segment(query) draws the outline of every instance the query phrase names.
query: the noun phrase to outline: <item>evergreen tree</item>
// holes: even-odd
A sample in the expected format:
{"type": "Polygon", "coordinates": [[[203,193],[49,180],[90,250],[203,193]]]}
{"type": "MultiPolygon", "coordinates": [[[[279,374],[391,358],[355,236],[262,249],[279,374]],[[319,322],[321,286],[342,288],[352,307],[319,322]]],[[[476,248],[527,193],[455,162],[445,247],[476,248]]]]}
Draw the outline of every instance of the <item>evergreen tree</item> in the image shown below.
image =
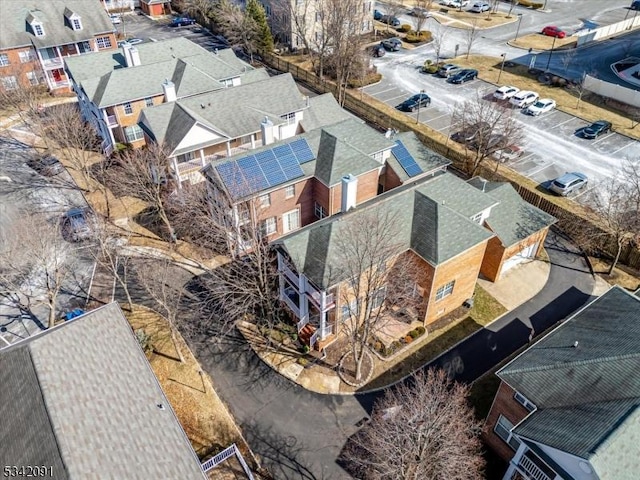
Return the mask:
{"type": "Polygon", "coordinates": [[[266,13],[263,6],[256,0],[247,0],[245,11],[246,15],[253,19],[257,27],[257,48],[259,52],[264,52],[268,53],[272,51],[274,46],[273,39],[269,25],[268,25],[266,13]]]}

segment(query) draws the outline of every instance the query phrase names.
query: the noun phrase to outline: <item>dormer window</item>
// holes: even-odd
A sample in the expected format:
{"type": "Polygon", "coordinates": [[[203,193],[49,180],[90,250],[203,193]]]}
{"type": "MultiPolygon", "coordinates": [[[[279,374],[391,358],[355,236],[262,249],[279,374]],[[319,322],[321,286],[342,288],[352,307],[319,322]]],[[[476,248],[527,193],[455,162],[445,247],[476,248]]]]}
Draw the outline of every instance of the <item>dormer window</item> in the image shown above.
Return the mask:
{"type": "Polygon", "coordinates": [[[45,34],[43,26],[41,23],[32,23],[31,25],[33,29],[34,34],[37,36],[44,36],[45,34]]]}
{"type": "Polygon", "coordinates": [[[29,24],[34,35],[38,37],[41,37],[45,35],[45,31],[43,25],[42,19],[44,18],[39,10],[33,10],[29,12],[26,18],[27,23],[29,24]]]}
{"type": "Polygon", "coordinates": [[[78,31],[82,29],[81,17],[76,13],[75,13],[68,8],[65,8],[64,15],[69,25],[74,31],[78,31]]]}
{"type": "Polygon", "coordinates": [[[82,29],[82,25],[79,17],[75,18],[72,18],[71,21],[72,26],[73,30],[80,30],[82,29]]]}

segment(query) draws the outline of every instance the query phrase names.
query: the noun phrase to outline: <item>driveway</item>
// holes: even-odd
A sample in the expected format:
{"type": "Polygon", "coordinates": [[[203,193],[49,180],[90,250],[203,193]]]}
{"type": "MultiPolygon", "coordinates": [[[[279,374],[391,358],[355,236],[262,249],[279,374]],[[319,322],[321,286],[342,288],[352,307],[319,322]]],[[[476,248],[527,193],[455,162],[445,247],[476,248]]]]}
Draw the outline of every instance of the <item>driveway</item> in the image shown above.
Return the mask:
{"type": "MultiPolygon", "coordinates": [[[[280,376],[259,360],[241,339],[229,338],[220,343],[204,338],[192,344],[195,354],[213,380],[217,392],[229,406],[253,451],[278,479],[340,479],[349,477],[336,462],[340,452],[347,439],[358,430],[358,422],[367,416],[379,393],[360,394],[355,396],[327,395],[312,393],[280,376]]],[[[551,233],[546,244],[551,261],[550,279],[540,293],[528,302],[460,344],[431,364],[448,369],[457,380],[472,381],[527,342],[531,324],[540,333],[568,316],[588,301],[595,284],[583,259],[574,247],[568,246],[565,241],[551,233]]]]}

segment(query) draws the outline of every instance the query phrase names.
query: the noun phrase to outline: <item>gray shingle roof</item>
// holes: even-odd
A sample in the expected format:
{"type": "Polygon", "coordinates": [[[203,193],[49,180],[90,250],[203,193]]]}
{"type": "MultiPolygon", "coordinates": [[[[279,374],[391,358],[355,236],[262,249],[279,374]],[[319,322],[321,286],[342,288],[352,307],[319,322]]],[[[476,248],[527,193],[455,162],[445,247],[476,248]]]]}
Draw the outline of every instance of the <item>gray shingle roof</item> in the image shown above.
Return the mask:
{"type": "Polygon", "coordinates": [[[0,4],[0,49],[14,48],[33,44],[39,48],[61,45],[89,40],[97,34],[114,32],[114,27],[100,1],[96,0],[50,0],[46,1],[28,0],[3,0],[0,4]],[[76,31],[70,27],[65,19],[65,10],[75,13],[81,17],[82,30],[76,31]],[[27,23],[29,16],[42,22],[45,34],[41,37],[36,37],[27,23]]]}
{"type": "Polygon", "coordinates": [[[476,190],[447,172],[433,177],[425,177],[413,184],[393,190],[360,205],[348,213],[335,215],[314,223],[276,241],[287,252],[297,271],[302,272],[319,287],[327,288],[345,278],[340,266],[341,259],[340,252],[342,239],[349,230],[358,215],[371,214],[376,216],[393,219],[397,241],[433,265],[440,264],[465,251],[491,238],[493,234],[457,211],[447,202],[442,202],[442,191],[445,187],[451,196],[463,195],[467,189],[476,190]],[[436,192],[437,200],[430,196],[431,191],[436,192]]]}
{"type": "MultiPolygon", "coordinates": [[[[637,447],[638,443],[628,444],[630,438],[640,439],[640,375],[640,299],[615,286],[565,322],[500,370],[498,376],[533,402],[539,408],[515,429],[516,433],[587,459],[597,454],[604,458],[616,457],[621,462],[632,462],[636,472],[640,465],[637,447]],[[606,444],[610,449],[615,438],[616,448],[606,453],[600,451],[606,444]]],[[[599,465],[600,478],[617,478],[605,466],[599,465]]]]}
{"type": "MultiPolygon", "coordinates": [[[[414,132],[408,131],[395,135],[392,140],[401,140],[407,149],[412,155],[414,159],[423,172],[430,172],[436,169],[451,164],[449,160],[426,147],[417,137],[414,132]]],[[[387,161],[399,178],[402,183],[409,181],[411,177],[407,175],[403,167],[401,166],[393,153],[387,161]]]]}
{"type": "Polygon", "coordinates": [[[309,105],[309,109],[305,110],[303,119],[300,124],[305,132],[350,119],[359,120],[359,119],[340,106],[331,92],[308,98],[309,105]]]}
{"type": "Polygon", "coordinates": [[[223,89],[225,85],[219,81],[242,76],[242,83],[256,81],[269,75],[265,72],[244,78],[247,72],[254,72],[254,68],[237,58],[231,49],[223,50],[214,55],[187,39],[179,38],[157,42],[144,43],[136,46],[140,57],[141,65],[133,67],[127,67],[121,50],[71,57],[65,60],[67,69],[75,81],[80,84],[89,98],[99,107],[121,104],[125,102],[163,94],[162,83],[167,79],[174,82],[178,98],[186,97],[210,91],[223,89]]]}
{"type": "Polygon", "coordinates": [[[485,192],[499,203],[492,208],[490,217],[486,219],[486,223],[502,242],[503,246],[508,247],[514,245],[533,234],[555,223],[557,219],[525,201],[509,183],[497,182],[485,182],[478,177],[469,181],[470,184],[485,192]]]}
{"type": "MultiPolygon", "coordinates": [[[[45,445],[38,441],[38,448],[54,450],[50,442],[56,441],[68,478],[204,478],[198,459],[157,381],[125,318],[115,302],[0,352],[1,362],[17,350],[28,351],[36,374],[30,376],[28,388],[13,390],[11,402],[3,402],[2,407],[9,416],[25,415],[22,402],[34,401],[27,397],[39,392],[43,399],[53,432],[53,440],[44,421],[32,422],[30,415],[21,418],[24,434],[38,436],[42,433],[49,444],[45,445]]],[[[16,464],[17,459],[9,459],[5,464],[16,464]]],[[[0,428],[4,433],[6,423],[2,421],[0,428]]]]}
{"type": "MultiPolygon", "coordinates": [[[[168,109],[163,105],[143,109],[141,121],[157,141],[163,142],[173,151],[183,139],[184,124],[193,124],[196,120],[211,129],[223,133],[228,138],[238,138],[260,131],[260,125],[265,116],[269,117],[275,125],[285,123],[279,116],[304,109],[306,105],[291,74],[282,74],[255,82],[178,100],[177,103],[185,115],[171,118],[168,124],[163,116],[168,109]]],[[[191,151],[193,147],[187,147],[186,151],[191,151]]],[[[220,139],[216,144],[227,139],[220,139]]],[[[173,153],[180,154],[180,150],[173,153]]]]}

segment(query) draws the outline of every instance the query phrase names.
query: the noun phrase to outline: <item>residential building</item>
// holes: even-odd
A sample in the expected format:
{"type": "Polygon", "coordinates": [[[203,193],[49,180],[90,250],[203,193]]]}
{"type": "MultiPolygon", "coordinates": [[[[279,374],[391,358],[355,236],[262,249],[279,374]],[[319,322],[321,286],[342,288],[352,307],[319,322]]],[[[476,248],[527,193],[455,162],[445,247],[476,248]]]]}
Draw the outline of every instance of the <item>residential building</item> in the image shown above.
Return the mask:
{"type": "MultiPolygon", "coordinates": [[[[330,9],[334,8],[325,1],[311,0],[265,0],[261,1],[264,6],[271,29],[277,43],[286,45],[292,50],[300,49],[305,47],[305,40],[313,48],[321,48],[328,37],[325,32],[328,27],[327,23],[331,17],[330,9]]],[[[364,34],[372,32],[374,27],[373,16],[374,2],[370,0],[362,0],[361,5],[361,11],[353,12],[353,17],[360,17],[359,33],[364,34]]]]}
{"type": "MultiPolygon", "coordinates": [[[[178,38],[163,41],[144,43],[134,46],[125,43],[117,52],[107,52],[86,56],[65,59],[65,66],[79,101],[79,105],[84,117],[94,125],[102,138],[104,151],[110,153],[118,143],[139,147],[145,144],[144,134],[138,123],[140,112],[146,108],[217,90],[222,90],[267,77],[267,73],[263,69],[257,70],[237,58],[231,49],[220,50],[212,53],[185,38],[178,38]]],[[[169,122],[169,116],[164,121],[169,122]]]]}
{"type": "Polygon", "coordinates": [[[329,95],[308,99],[301,94],[292,76],[288,73],[269,77],[263,69],[247,73],[243,80],[250,75],[252,81],[230,89],[221,89],[145,109],[140,116],[140,125],[148,140],[165,145],[169,154],[180,187],[185,181],[196,183],[205,179],[199,171],[208,163],[241,152],[247,152],[268,143],[292,137],[307,128],[314,128],[321,122],[330,121],[327,117],[343,118],[347,115],[329,95]]]}
{"type": "MultiPolygon", "coordinates": [[[[396,240],[404,245],[405,253],[420,272],[415,289],[418,307],[411,315],[428,326],[472,298],[478,276],[487,263],[494,263],[498,248],[489,249],[489,243],[498,236],[498,245],[512,236],[522,235],[521,242],[531,242],[530,237],[543,241],[549,226],[556,220],[535,209],[535,220],[529,225],[530,219],[509,213],[511,208],[517,210],[525,200],[499,199],[491,195],[491,189],[483,191],[436,167],[428,173],[377,196],[372,195],[359,206],[356,189],[360,189],[359,178],[351,174],[342,178],[340,191],[341,207],[339,213],[306,226],[275,241],[280,279],[280,298],[294,315],[299,331],[313,332],[309,340],[311,345],[323,346],[337,337],[341,322],[348,318],[351,306],[346,302],[350,281],[341,267],[340,245],[358,216],[373,212],[378,218],[393,218],[398,228],[396,240]],[[523,225],[522,233],[514,233],[523,225]],[[494,224],[495,232],[489,229],[494,224]],[[506,218],[497,219],[500,214],[506,218]]],[[[411,142],[408,134],[403,134],[401,142],[417,165],[421,156],[414,148],[419,142],[411,142]]],[[[392,150],[392,157],[406,164],[406,153],[392,150]]],[[[387,168],[396,173],[404,169],[394,170],[390,161],[387,168]]],[[[504,264],[502,257],[497,263],[504,264]]]]}
{"type": "Polygon", "coordinates": [[[20,86],[33,86],[44,82],[49,90],[55,93],[70,92],[70,84],[64,70],[63,59],[116,48],[116,39],[112,22],[99,0],[61,0],[57,1],[3,0],[0,18],[0,87],[6,89],[14,89],[20,86]]]}
{"type": "Polygon", "coordinates": [[[0,440],[0,462],[7,476],[39,476],[60,479],[114,478],[123,479],[144,478],[205,479],[200,463],[168,400],[162,390],[138,342],[117,303],[111,303],[0,350],[0,440]],[[11,470],[12,466],[22,468],[23,472],[11,470]]]}
{"type": "Polygon", "coordinates": [[[136,7],[140,7],[140,0],[100,0],[103,4],[105,9],[110,12],[118,12],[133,11],[136,7]]]}
{"type": "Polygon", "coordinates": [[[614,286],[534,344],[497,372],[501,382],[485,425],[484,436],[487,444],[509,464],[504,480],[629,480],[637,478],[640,470],[640,327],[640,299],[618,286],[614,286]]]}
{"type": "Polygon", "coordinates": [[[139,0],[141,10],[146,14],[152,17],[167,15],[171,14],[171,0],[139,0]]]}

